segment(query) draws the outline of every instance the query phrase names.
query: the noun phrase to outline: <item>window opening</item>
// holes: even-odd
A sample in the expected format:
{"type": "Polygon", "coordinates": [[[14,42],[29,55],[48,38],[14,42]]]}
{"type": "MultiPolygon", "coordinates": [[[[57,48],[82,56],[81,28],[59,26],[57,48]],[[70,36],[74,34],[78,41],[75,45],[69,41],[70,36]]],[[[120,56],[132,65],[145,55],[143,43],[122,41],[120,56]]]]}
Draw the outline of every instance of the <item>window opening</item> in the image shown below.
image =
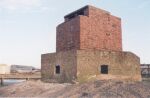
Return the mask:
{"type": "Polygon", "coordinates": [[[56,69],[55,67],[56,71],[55,69],[56,74],[60,74],[60,65],[56,65],[56,69]]]}
{"type": "Polygon", "coordinates": [[[101,74],[108,74],[108,65],[101,65],[101,74]]]}

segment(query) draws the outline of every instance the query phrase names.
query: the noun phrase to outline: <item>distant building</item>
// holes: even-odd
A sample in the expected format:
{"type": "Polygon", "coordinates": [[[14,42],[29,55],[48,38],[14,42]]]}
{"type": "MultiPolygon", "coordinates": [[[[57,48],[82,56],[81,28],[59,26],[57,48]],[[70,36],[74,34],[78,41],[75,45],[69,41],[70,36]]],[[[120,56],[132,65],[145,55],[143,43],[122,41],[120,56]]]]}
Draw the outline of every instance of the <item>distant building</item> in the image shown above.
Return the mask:
{"type": "Polygon", "coordinates": [[[0,64],[0,74],[10,74],[10,66],[9,66],[5,64],[0,64]]]}
{"type": "Polygon", "coordinates": [[[19,65],[11,65],[11,72],[14,73],[29,73],[34,71],[35,69],[36,71],[36,68],[31,66],[19,65]]]}

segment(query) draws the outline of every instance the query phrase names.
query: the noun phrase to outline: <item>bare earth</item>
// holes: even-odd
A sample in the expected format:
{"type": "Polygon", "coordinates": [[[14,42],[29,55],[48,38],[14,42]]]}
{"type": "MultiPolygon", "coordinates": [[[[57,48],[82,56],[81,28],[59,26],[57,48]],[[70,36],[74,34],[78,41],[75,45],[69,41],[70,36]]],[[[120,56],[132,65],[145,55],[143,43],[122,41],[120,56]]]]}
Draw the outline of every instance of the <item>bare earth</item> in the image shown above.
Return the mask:
{"type": "Polygon", "coordinates": [[[82,84],[66,84],[48,83],[44,83],[38,80],[39,81],[29,81],[21,83],[3,87],[0,87],[0,97],[39,97],[58,98],[150,98],[150,82],[143,82],[129,83],[125,83],[114,81],[95,81],[82,84]]]}

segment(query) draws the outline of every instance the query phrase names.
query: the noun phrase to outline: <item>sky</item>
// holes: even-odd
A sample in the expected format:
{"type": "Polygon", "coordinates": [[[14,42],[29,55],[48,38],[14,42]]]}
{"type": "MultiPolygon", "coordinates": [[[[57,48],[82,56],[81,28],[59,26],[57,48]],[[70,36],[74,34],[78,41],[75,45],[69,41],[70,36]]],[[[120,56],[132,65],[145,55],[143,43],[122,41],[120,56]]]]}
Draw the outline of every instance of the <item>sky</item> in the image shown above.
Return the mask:
{"type": "Polygon", "coordinates": [[[131,51],[137,55],[141,58],[141,63],[150,63],[150,10],[149,12],[150,6],[150,0],[0,0],[0,63],[7,64],[31,65],[31,66],[40,67],[41,65],[41,54],[55,52],[56,50],[56,26],[64,21],[64,16],[69,13],[82,7],[86,5],[92,5],[99,8],[109,11],[113,15],[121,17],[122,21],[122,29],[123,51],[131,51]]]}

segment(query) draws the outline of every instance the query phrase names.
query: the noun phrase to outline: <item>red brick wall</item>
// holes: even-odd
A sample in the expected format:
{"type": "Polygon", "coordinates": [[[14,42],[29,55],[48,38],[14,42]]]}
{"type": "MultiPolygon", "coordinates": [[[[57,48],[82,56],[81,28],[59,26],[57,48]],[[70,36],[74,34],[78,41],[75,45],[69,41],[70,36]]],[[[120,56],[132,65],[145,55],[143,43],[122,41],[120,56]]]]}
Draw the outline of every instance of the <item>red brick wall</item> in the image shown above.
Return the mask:
{"type": "Polygon", "coordinates": [[[81,15],[76,16],[76,17],[69,20],[70,19],[65,18],[65,22],[61,24],[57,27],[57,43],[56,47],[57,52],[62,51],[64,51],[74,49],[80,50],[81,49],[92,49],[103,50],[122,51],[122,39],[121,23],[121,19],[117,17],[110,15],[110,13],[106,11],[99,9],[89,6],[84,10],[85,16],[81,15]]]}
{"type": "Polygon", "coordinates": [[[89,17],[85,16],[81,16],[80,19],[80,49],[92,49],[105,50],[109,50],[120,51],[122,50],[122,46],[121,29],[121,22],[120,18],[118,18],[114,16],[110,15],[111,14],[107,12],[99,9],[97,9],[93,7],[89,7],[89,17]]]}
{"type": "Polygon", "coordinates": [[[77,17],[67,22],[65,22],[61,24],[57,27],[56,46],[56,50],[57,52],[61,51],[65,51],[73,49],[79,49],[79,37],[80,39],[79,35],[80,27],[79,29],[80,23],[79,25],[80,21],[79,23],[79,17],[77,17]]]}

